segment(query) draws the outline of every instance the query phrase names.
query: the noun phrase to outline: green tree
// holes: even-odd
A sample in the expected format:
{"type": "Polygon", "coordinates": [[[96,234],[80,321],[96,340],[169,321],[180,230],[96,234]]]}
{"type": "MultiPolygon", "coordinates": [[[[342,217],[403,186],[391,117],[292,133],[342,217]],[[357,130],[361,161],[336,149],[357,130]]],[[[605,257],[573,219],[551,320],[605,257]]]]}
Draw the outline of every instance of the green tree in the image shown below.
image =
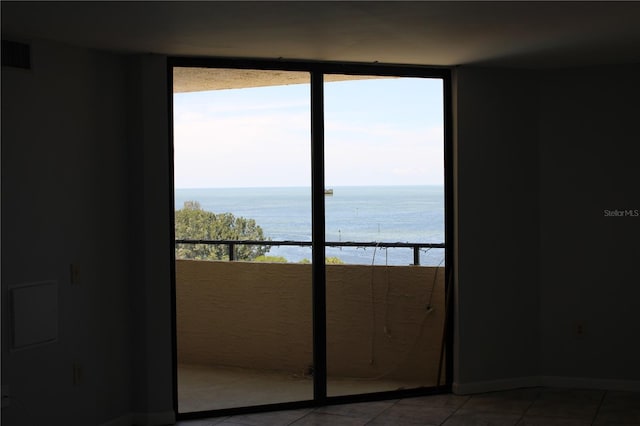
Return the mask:
{"type": "Polygon", "coordinates": [[[288,263],[288,261],[285,257],[281,256],[269,256],[261,255],[263,256],[259,256],[254,259],[255,262],[276,263],[288,263]]]}
{"type": "MultiPolygon", "coordinates": [[[[175,215],[175,239],[204,240],[244,240],[267,241],[271,239],[265,239],[262,228],[256,224],[255,220],[241,217],[236,217],[230,213],[224,213],[216,214],[202,209],[198,201],[186,201],[182,209],[176,210],[175,215]]],[[[228,250],[226,245],[184,244],[177,244],[176,249],[176,258],[181,259],[212,260],[228,259],[228,250]]],[[[239,260],[252,260],[270,251],[268,246],[237,245],[235,258],[239,260]]]]}
{"type": "MultiPolygon", "coordinates": [[[[325,263],[328,264],[345,264],[345,262],[339,258],[337,257],[325,257],[325,263]]],[[[298,263],[305,264],[309,264],[312,262],[308,259],[306,258],[302,258],[298,263]]]]}

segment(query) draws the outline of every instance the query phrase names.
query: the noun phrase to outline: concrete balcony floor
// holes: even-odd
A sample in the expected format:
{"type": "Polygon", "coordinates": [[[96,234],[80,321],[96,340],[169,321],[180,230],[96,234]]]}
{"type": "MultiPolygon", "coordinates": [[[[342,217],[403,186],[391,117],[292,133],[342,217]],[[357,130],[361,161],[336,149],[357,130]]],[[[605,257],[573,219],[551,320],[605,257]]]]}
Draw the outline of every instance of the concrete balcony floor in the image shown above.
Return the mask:
{"type": "MultiPolygon", "coordinates": [[[[217,366],[206,366],[183,364],[178,366],[178,382],[179,412],[183,413],[276,403],[309,400],[313,399],[313,381],[311,377],[284,372],[217,366]]],[[[350,395],[393,390],[414,388],[434,385],[405,380],[344,378],[329,377],[327,383],[328,396],[350,395]]]]}

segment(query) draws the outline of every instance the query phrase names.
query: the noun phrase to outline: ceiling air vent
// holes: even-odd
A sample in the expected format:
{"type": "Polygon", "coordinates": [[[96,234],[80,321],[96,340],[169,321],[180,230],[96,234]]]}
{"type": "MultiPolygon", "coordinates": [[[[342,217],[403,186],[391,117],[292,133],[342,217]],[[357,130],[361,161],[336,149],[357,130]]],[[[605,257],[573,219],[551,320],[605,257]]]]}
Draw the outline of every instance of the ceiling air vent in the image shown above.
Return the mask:
{"type": "Polygon", "coordinates": [[[30,55],[30,46],[26,44],[7,40],[2,40],[2,66],[14,67],[16,68],[29,69],[31,68],[30,55]]]}

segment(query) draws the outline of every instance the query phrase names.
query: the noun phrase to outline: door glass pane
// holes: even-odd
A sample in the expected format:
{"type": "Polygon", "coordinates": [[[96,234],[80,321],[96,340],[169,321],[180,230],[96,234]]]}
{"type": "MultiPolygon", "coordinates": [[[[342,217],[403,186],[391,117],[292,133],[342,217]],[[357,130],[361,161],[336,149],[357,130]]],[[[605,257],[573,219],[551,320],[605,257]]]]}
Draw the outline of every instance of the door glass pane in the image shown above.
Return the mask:
{"type": "Polygon", "coordinates": [[[311,249],[310,130],[310,78],[309,73],[221,69],[174,68],[174,147],[176,240],[216,240],[215,244],[197,244],[185,242],[176,245],[176,309],[179,413],[183,413],[313,399],[311,301],[311,249]],[[307,246],[275,245],[288,240],[304,242],[307,246]]]}
{"type": "Polygon", "coordinates": [[[328,395],[333,396],[435,386],[438,380],[444,319],[444,250],[428,244],[444,243],[444,220],[443,85],[441,79],[327,76],[325,84],[325,145],[327,292],[327,349],[328,395]]]}

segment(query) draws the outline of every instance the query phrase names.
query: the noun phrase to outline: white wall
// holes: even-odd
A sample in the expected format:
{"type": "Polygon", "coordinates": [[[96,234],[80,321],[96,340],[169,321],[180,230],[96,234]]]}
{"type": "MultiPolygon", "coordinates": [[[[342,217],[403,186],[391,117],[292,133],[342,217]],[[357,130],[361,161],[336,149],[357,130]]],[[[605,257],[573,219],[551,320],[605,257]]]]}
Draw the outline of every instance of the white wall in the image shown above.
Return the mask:
{"type": "Polygon", "coordinates": [[[457,212],[456,247],[458,255],[456,277],[456,340],[454,370],[454,389],[461,393],[496,389],[516,385],[538,373],[538,201],[537,94],[535,80],[530,72],[462,67],[455,72],[456,135],[455,148],[457,176],[456,180],[457,212]]]}
{"type": "Polygon", "coordinates": [[[32,71],[2,67],[2,382],[10,387],[10,407],[2,410],[3,424],[12,425],[83,425],[98,424],[129,411],[131,396],[131,297],[128,260],[133,254],[128,246],[127,152],[124,61],[117,56],[36,41],[32,45],[32,71]],[[9,285],[41,280],[56,280],[59,284],[59,341],[49,345],[16,352],[9,352],[9,317],[7,298],[9,285]],[[82,384],[74,386],[72,382],[72,365],[76,361],[83,369],[82,384]],[[81,285],[70,285],[70,263],[79,265],[81,285]]]}
{"type": "Polygon", "coordinates": [[[524,71],[489,68],[462,67],[456,71],[458,231],[457,312],[455,378],[454,389],[462,393],[504,388],[539,385],[640,390],[640,269],[640,217],[605,217],[604,210],[640,210],[640,129],[637,124],[640,113],[640,65],[540,71],[524,71]],[[579,325],[584,333],[576,334],[579,325]]]}
{"type": "Polygon", "coordinates": [[[10,386],[11,406],[2,411],[3,423],[20,426],[45,421],[53,425],[99,425],[115,419],[123,424],[167,424],[173,422],[170,267],[171,242],[169,213],[173,206],[170,193],[166,57],[146,55],[127,57],[36,41],[32,45],[32,71],[2,68],[2,276],[3,314],[2,384],[10,386]],[[60,285],[60,337],[58,343],[17,352],[9,352],[8,285],[43,280],[57,280],[60,285]],[[79,363],[83,369],[83,384],[73,385],[72,364],[79,363]],[[71,286],[69,264],[79,265],[81,285],[71,286]]]}
{"type": "Polygon", "coordinates": [[[604,217],[604,210],[640,209],[640,65],[562,70],[542,73],[540,89],[540,234],[541,375],[573,379],[578,384],[640,389],[640,267],[640,217],[604,217]],[[584,323],[584,334],[576,335],[575,328],[578,323],[584,323]]]}
{"type": "Polygon", "coordinates": [[[173,249],[170,216],[174,207],[171,190],[173,177],[170,171],[171,156],[168,133],[169,123],[166,58],[158,55],[141,55],[128,58],[128,97],[130,164],[131,178],[129,184],[131,235],[131,244],[136,255],[132,272],[134,297],[134,316],[132,326],[134,330],[134,350],[133,354],[134,382],[133,419],[151,424],[165,424],[173,420],[172,343],[173,333],[171,325],[171,253],[173,249]]]}

